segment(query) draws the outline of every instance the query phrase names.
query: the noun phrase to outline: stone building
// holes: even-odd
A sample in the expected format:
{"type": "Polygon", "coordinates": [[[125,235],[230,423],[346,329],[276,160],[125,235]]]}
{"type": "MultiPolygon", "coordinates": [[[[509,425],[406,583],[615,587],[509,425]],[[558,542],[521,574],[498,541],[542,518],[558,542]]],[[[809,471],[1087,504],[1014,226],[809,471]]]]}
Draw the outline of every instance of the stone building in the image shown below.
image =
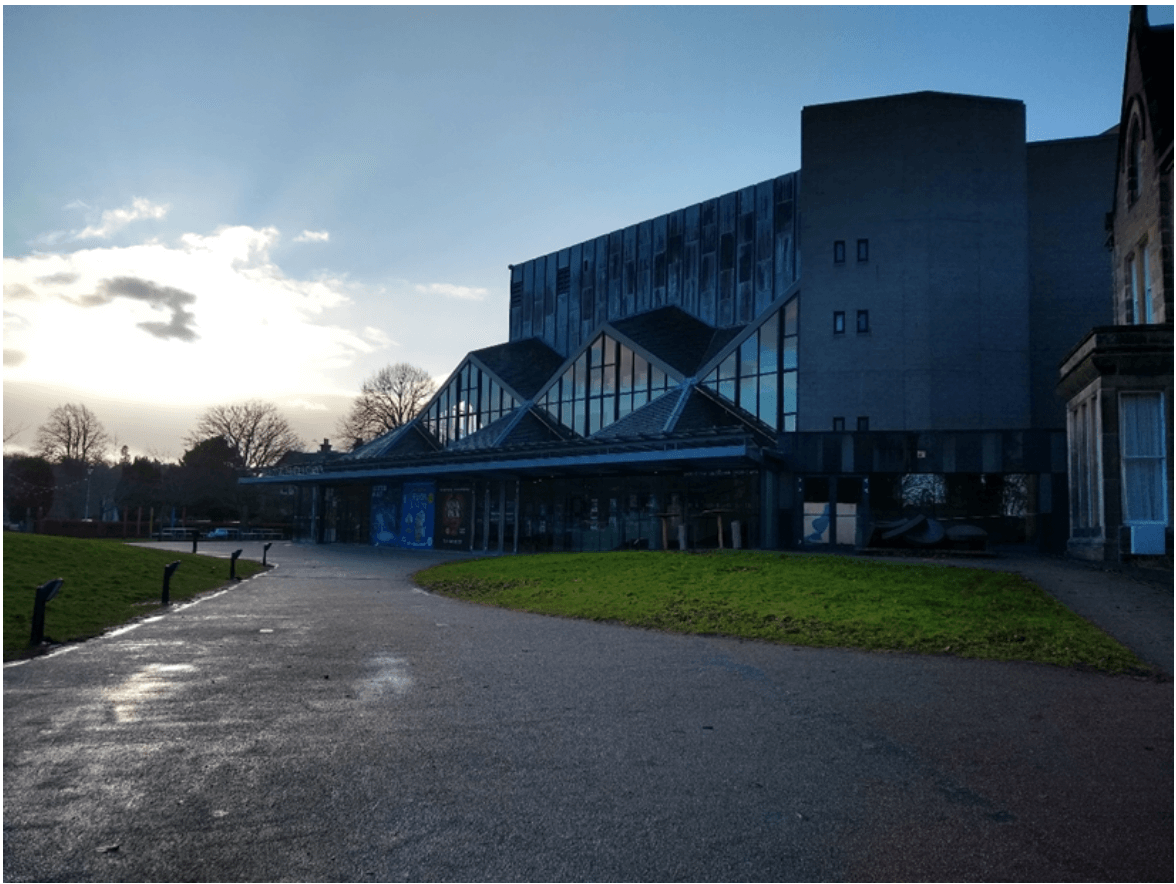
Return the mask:
{"type": "Polygon", "coordinates": [[[1055,392],[1057,366],[1076,337],[1111,319],[1106,289],[1111,270],[1103,228],[1119,145],[1115,134],[1027,144],[1024,105],[1015,100],[926,92],[804,108],[801,169],[510,266],[509,341],[467,354],[415,421],[306,474],[257,474],[244,482],[293,484],[301,490],[299,534],[307,539],[455,549],[562,550],[731,546],[824,549],[870,544],[878,526],[928,518],[963,537],[1064,549],[1068,536],[1066,408],[1055,392]]]}
{"type": "Polygon", "coordinates": [[[1090,329],[1061,364],[1059,391],[1067,402],[1070,473],[1070,554],[1112,564],[1127,561],[1171,566],[1172,544],[1171,502],[1172,480],[1173,302],[1172,213],[1173,26],[1151,27],[1145,6],[1131,8],[1115,174],[1107,219],[1112,275],[1108,290],[1112,321],[1090,329]]]}

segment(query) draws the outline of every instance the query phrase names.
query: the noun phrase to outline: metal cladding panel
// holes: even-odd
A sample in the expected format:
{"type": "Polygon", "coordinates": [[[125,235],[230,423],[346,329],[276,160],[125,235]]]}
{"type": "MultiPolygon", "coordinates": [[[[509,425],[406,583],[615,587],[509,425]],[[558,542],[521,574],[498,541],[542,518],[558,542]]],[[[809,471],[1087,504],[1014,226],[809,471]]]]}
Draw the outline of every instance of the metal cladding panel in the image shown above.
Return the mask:
{"type": "Polygon", "coordinates": [[[611,290],[612,280],[616,276],[610,276],[611,261],[610,254],[610,236],[606,235],[597,238],[595,253],[596,281],[594,303],[595,316],[585,334],[585,338],[592,328],[606,321],[611,300],[611,290]]]}
{"type": "Polygon", "coordinates": [[[624,269],[623,275],[621,305],[619,313],[613,312],[610,304],[610,318],[616,318],[631,315],[635,312],[637,292],[637,225],[633,225],[622,231],[622,261],[624,269]]]}
{"type": "Polygon", "coordinates": [[[535,285],[534,281],[537,259],[525,263],[523,270],[523,285],[522,304],[521,337],[526,338],[535,336],[533,321],[535,285]]]}
{"type": "Polygon", "coordinates": [[[699,222],[701,205],[697,204],[686,209],[683,214],[683,232],[682,287],[681,306],[692,315],[699,316],[699,266],[700,250],[699,239],[700,233],[699,222]]]}
{"type": "Polygon", "coordinates": [[[739,323],[750,322],[754,315],[755,294],[754,282],[756,234],[756,201],[755,196],[756,190],[753,185],[738,192],[737,205],[736,240],[737,246],[736,289],[736,309],[735,314],[739,323]]]}
{"type": "Polygon", "coordinates": [[[664,215],[653,219],[652,224],[653,229],[652,256],[652,306],[656,308],[666,305],[666,259],[668,216],[664,215]]]}
{"type": "Polygon", "coordinates": [[[543,340],[552,346],[556,348],[556,325],[555,296],[557,265],[557,255],[554,253],[547,256],[545,268],[543,340]]]}
{"type": "Polygon", "coordinates": [[[652,301],[652,221],[647,221],[637,224],[637,279],[636,308],[634,312],[645,312],[653,306],[652,301]]]}
{"type": "Polygon", "coordinates": [[[774,193],[773,182],[769,180],[756,186],[756,240],[755,249],[756,259],[754,280],[755,292],[755,315],[759,315],[772,301],[774,292],[774,239],[773,235],[774,193]]]}
{"type": "Polygon", "coordinates": [[[736,324],[735,315],[735,286],[737,195],[734,191],[719,198],[719,222],[718,226],[719,240],[717,302],[717,326],[726,327],[736,324]]]}
{"type": "Polygon", "coordinates": [[[684,209],[669,214],[668,221],[666,252],[666,304],[673,306],[682,306],[682,265],[684,253],[684,209]]]}
{"type": "Polygon", "coordinates": [[[559,251],[556,259],[554,288],[555,286],[554,337],[555,342],[554,349],[562,353],[568,350],[568,339],[570,292],[570,247],[559,251]]]}
{"type": "Polygon", "coordinates": [[[776,294],[780,294],[797,279],[796,264],[796,224],[794,175],[779,176],[774,182],[775,209],[774,216],[774,246],[775,284],[776,294]]]}
{"type": "Polygon", "coordinates": [[[533,335],[547,341],[545,334],[546,313],[545,309],[546,293],[546,277],[547,255],[535,260],[534,287],[534,302],[532,308],[532,329],[533,335]]]}
{"type": "Polygon", "coordinates": [[[566,351],[560,348],[559,352],[571,352],[578,348],[581,341],[580,326],[580,318],[582,306],[581,290],[583,282],[583,244],[573,246],[569,251],[568,288],[566,298],[567,306],[566,317],[566,351]]]}
{"type": "Polygon", "coordinates": [[[510,337],[512,341],[522,338],[522,305],[523,301],[522,290],[524,268],[520,266],[511,266],[510,325],[510,337]]]}
{"type": "Polygon", "coordinates": [[[715,326],[718,311],[717,304],[718,284],[717,286],[719,234],[718,213],[718,198],[701,203],[700,224],[699,316],[703,321],[715,326]]]}
{"type": "Polygon", "coordinates": [[[576,351],[598,325],[668,306],[680,307],[692,316],[716,328],[729,328],[751,322],[797,279],[799,270],[796,188],[799,173],[788,174],[678,210],[538,258],[512,269],[511,340],[537,336],[566,357],[576,351]]]}

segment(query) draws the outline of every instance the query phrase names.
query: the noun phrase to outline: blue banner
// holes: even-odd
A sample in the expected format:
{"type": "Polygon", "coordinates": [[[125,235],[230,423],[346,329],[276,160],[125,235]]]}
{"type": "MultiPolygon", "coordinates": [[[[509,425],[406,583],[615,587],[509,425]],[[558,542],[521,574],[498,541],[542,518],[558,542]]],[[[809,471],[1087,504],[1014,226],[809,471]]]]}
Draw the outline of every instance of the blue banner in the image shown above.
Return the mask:
{"type": "Polygon", "coordinates": [[[407,548],[425,549],[433,546],[435,492],[435,484],[430,481],[420,483],[406,483],[403,488],[402,511],[400,526],[400,545],[407,548]]]}

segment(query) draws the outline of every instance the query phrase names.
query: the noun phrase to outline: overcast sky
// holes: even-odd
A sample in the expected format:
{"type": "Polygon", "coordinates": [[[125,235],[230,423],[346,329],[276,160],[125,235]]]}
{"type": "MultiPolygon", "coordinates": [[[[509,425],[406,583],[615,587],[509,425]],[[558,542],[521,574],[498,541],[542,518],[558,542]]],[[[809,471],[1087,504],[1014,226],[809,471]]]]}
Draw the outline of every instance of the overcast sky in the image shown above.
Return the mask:
{"type": "MultiPolygon", "coordinates": [[[[1129,7],[281,7],[4,7],[4,420],[5,434],[24,428],[5,449],[28,447],[51,408],[66,402],[85,403],[130,451],[177,459],[200,413],[210,405],[259,397],[276,403],[310,445],[329,437],[363,380],[387,363],[410,361],[442,381],[468,351],[507,340],[510,265],[800,167],[800,111],[806,105],[927,89],[1024,100],[1031,141],[1093,135],[1118,123],[1129,7]]],[[[1150,8],[1152,23],[1172,23],[1171,6],[1150,8]]]]}

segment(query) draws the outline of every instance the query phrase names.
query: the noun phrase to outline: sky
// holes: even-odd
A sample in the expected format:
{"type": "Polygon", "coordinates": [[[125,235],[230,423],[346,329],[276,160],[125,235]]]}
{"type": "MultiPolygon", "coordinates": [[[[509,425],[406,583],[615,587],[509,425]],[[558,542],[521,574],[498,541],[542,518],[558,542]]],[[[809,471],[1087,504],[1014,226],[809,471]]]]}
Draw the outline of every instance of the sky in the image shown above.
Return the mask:
{"type": "MultiPolygon", "coordinates": [[[[276,404],[311,450],[325,438],[345,448],[335,428],[366,379],[387,363],[410,362],[442,382],[469,351],[508,340],[509,266],[801,167],[800,110],[808,105],[924,90],[1021,99],[1031,141],[1095,135],[1118,123],[1129,11],[1127,6],[948,7],[773,7],[5,6],[3,16],[4,451],[28,450],[53,406],[84,403],[131,454],[177,460],[200,415],[211,406],[258,398],[276,404]]],[[[1152,24],[1172,23],[1170,6],[1148,8],[1152,24]]]]}

